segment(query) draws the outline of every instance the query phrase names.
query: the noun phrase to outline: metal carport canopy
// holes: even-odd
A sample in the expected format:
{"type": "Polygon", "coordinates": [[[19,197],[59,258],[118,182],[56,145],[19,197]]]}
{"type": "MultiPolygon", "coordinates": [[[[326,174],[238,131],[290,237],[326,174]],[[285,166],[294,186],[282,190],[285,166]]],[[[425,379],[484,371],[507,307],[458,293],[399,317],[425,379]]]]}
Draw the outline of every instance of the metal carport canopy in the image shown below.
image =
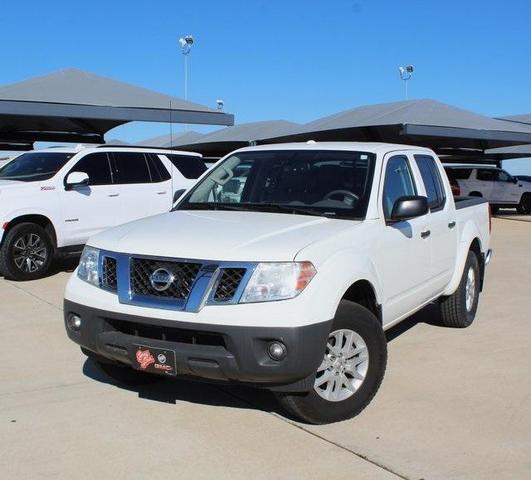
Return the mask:
{"type": "Polygon", "coordinates": [[[463,149],[471,149],[482,150],[510,145],[531,143],[531,126],[523,125],[491,118],[429,99],[423,99],[364,106],[334,114],[303,125],[298,131],[291,134],[268,138],[261,142],[302,141],[306,140],[329,141],[377,141],[425,146],[432,148],[440,153],[463,149]]]}
{"type": "Polygon", "coordinates": [[[66,69],[52,74],[0,87],[0,143],[28,143],[36,141],[80,142],[89,143],[103,143],[103,135],[112,128],[133,121],[162,122],[170,122],[192,124],[233,125],[234,121],[233,115],[220,112],[208,107],[76,69],[66,69]]]}
{"type": "Polygon", "coordinates": [[[263,143],[262,139],[283,135],[287,135],[300,129],[301,125],[284,120],[271,120],[238,124],[231,127],[224,128],[202,136],[193,142],[174,142],[173,146],[180,149],[198,152],[210,157],[221,157],[236,149],[258,143],[263,143]]]}

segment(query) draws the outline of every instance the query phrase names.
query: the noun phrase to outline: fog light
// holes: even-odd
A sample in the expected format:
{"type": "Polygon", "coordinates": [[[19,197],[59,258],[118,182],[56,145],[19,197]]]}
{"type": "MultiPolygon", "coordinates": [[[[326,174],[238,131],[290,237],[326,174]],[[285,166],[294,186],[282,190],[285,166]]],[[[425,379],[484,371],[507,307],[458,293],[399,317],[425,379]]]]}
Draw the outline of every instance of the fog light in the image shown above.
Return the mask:
{"type": "Polygon", "coordinates": [[[79,331],[82,321],[81,317],[75,314],[70,314],[67,321],[67,324],[70,330],[75,331],[79,331]]]}
{"type": "Polygon", "coordinates": [[[268,348],[268,353],[271,358],[276,361],[278,361],[282,360],[286,357],[287,353],[287,349],[285,345],[281,342],[276,341],[274,342],[269,343],[268,348]]]}

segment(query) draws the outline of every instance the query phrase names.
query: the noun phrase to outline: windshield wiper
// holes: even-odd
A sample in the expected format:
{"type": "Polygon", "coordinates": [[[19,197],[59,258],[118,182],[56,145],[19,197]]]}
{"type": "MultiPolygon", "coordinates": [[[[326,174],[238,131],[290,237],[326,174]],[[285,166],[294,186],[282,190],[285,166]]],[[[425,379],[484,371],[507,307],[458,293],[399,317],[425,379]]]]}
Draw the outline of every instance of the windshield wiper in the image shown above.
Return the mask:
{"type": "Polygon", "coordinates": [[[196,202],[194,203],[187,203],[183,205],[178,208],[174,207],[173,211],[181,209],[186,210],[225,210],[244,211],[248,209],[242,207],[241,204],[232,204],[212,202],[196,202]]]}
{"type": "Polygon", "coordinates": [[[182,206],[183,209],[204,210],[223,210],[246,211],[258,211],[282,213],[300,214],[325,217],[336,216],[336,212],[321,212],[308,208],[296,206],[268,203],[255,202],[234,203],[200,202],[193,203],[188,203],[182,206]]]}

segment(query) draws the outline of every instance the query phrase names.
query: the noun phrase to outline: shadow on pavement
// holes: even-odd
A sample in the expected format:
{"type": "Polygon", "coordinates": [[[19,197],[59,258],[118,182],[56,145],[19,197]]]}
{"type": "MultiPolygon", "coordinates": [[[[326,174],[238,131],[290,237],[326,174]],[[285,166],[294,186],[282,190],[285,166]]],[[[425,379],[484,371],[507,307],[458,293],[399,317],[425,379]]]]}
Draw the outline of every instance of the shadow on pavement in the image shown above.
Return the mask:
{"type": "Polygon", "coordinates": [[[125,390],[137,393],[139,398],[158,402],[175,404],[179,401],[211,406],[217,406],[233,408],[263,410],[261,411],[278,413],[284,417],[289,418],[277,403],[272,393],[266,390],[218,383],[209,383],[185,379],[173,379],[153,376],[151,382],[140,385],[129,385],[116,381],[105,374],[92,359],[87,358],[83,366],[84,375],[99,382],[109,384],[125,390]]]}
{"type": "MultiPolygon", "coordinates": [[[[245,409],[252,409],[277,414],[282,417],[300,422],[284,411],[276,400],[273,393],[267,390],[237,385],[231,385],[219,382],[215,383],[178,378],[174,379],[159,377],[150,377],[149,381],[140,385],[133,385],[121,383],[111,378],[102,371],[93,360],[87,358],[83,366],[84,375],[96,381],[109,384],[125,390],[137,393],[139,398],[154,401],[173,404],[180,402],[189,402],[203,405],[245,409]]],[[[430,304],[416,314],[386,332],[387,340],[391,341],[421,323],[441,327],[440,314],[437,304],[430,304]]]]}

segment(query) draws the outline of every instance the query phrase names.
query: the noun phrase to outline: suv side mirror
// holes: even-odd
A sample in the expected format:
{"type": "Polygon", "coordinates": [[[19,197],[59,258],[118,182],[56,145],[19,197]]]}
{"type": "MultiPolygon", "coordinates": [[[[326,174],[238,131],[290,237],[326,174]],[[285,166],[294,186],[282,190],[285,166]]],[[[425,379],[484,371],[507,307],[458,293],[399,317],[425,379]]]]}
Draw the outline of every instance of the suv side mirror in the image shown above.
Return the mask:
{"type": "Polygon", "coordinates": [[[83,172],[72,172],[65,178],[65,189],[70,190],[78,186],[89,186],[89,177],[87,173],[83,172]]]}
{"type": "Polygon", "coordinates": [[[511,177],[511,179],[514,184],[518,184],[519,181],[518,178],[514,177],[511,177]]]}
{"type": "Polygon", "coordinates": [[[429,211],[428,201],[426,197],[420,196],[402,196],[395,201],[392,211],[390,221],[402,221],[426,215],[429,211]]]}

